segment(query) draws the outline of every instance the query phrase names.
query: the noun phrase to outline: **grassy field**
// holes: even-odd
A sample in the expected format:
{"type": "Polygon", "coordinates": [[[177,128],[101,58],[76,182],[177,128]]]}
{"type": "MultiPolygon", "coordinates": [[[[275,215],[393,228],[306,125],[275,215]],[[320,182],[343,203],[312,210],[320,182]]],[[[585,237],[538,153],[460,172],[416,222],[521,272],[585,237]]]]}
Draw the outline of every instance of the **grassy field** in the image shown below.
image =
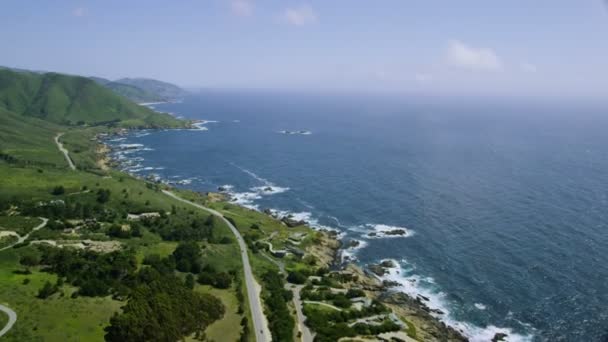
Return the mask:
{"type": "Polygon", "coordinates": [[[3,248],[17,242],[19,238],[13,235],[9,235],[11,236],[6,236],[0,237],[0,248],[3,248]]]}
{"type": "MultiPolygon", "coordinates": [[[[197,285],[194,289],[202,293],[209,293],[219,298],[225,306],[226,312],[223,318],[210,325],[206,330],[206,335],[209,340],[220,342],[221,341],[238,341],[241,333],[240,325],[243,315],[238,314],[238,301],[235,294],[235,290],[234,286],[230,289],[224,290],[216,289],[206,285],[197,285]]],[[[189,341],[193,341],[193,339],[189,339],[189,341]]]]}
{"type": "Polygon", "coordinates": [[[4,327],[8,322],[8,315],[3,312],[0,312],[0,329],[4,328],[4,327]]]}
{"type": "Polygon", "coordinates": [[[95,135],[101,132],[103,129],[99,127],[92,127],[94,128],[82,129],[73,129],[68,131],[61,137],[61,141],[65,148],[69,150],[72,160],[78,169],[86,170],[89,169],[98,169],[97,164],[98,155],[97,155],[95,146],[96,142],[90,139],[94,139],[95,135]]]}
{"type": "Polygon", "coordinates": [[[42,222],[39,218],[35,218],[16,216],[0,216],[0,230],[4,230],[13,231],[22,236],[32,231],[31,230],[42,222]]]}
{"type": "Polygon", "coordinates": [[[164,195],[158,190],[144,182],[122,173],[112,171],[108,176],[102,177],[91,173],[75,171],[67,172],[62,170],[46,169],[41,172],[34,168],[21,168],[9,166],[5,163],[0,162],[0,175],[4,175],[0,179],[0,199],[9,200],[21,199],[32,200],[42,200],[61,199],[68,196],[75,200],[90,201],[95,201],[95,192],[99,189],[109,189],[111,193],[110,200],[110,205],[119,207],[124,206],[124,202],[128,202],[131,209],[136,212],[144,212],[156,210],[170,211],[173,205],[184,208],[184,204],[164,195]],[[66,194],[59,196],[50,195],[55,186],[63,186],[66,194]],[[83,187],[90,191],[83,194],[83,187]]]}
{"type": "Polygon", "coordinates": [[[36,298],[36,294],[46,281],[56,282],[56,276],[33,269],[31,274],[27,275],[15,274],[14,271],[23,269],[18,263],[20,250],[11,249],[0,253],[0,302],[17,312],[18,318],[13,328],[3,337],[3,341],[98,341],[103,339],[103,330],[112,314],[120,309],[122,303],[108,298],[94,298],[80,297],[73,299],[69,297],[75,289],[65,286],[61,290],[64,295],[56,294],[45,300],[36,298]],[[29,283],[25,284],[25,279],[29,279],[29,283]]]}

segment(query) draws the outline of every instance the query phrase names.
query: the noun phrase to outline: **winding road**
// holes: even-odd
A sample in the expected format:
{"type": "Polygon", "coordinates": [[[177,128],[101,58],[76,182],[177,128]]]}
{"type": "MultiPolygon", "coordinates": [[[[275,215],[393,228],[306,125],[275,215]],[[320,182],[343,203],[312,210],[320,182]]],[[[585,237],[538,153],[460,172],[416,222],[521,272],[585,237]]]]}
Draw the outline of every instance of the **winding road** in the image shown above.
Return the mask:
{"type": "Polygon", "coordinates": [[[5,306],[0,304],[0,311],[4,312],[8,315],[9,319],[8,322],[2,330],[0,330],[0,337],[1,337],[9,331],[15,323],[17,319],[17,314],[11,309],[5,306]]]}
{"type": "Polygon", "coordinates": [[[59,140],[59,138],[65,133],[60,133],[55,136],[55,142],[58,147],[58,148],[64,155],[69,165],[69,166],[72,170],[76,170],[76,168],[72,160],[69,155],[69,151],[63,147],[62,143],[59,140]]]}
{"type": "MultiPolygon", "coordinates": [[[[0,311],[4,312],[8,315],[9,319],[7,324],[0,331],[0,338],[9,331],[15,323],[17,319],[17,315],[15,311],[5,306],[0,304],[0,311]]],[[[33,228],[31,232],[18,239],[18,241],[10,245],[0,249],[2,251],[10,248],[19,243],[23,242],[28,238],[30,234],[46,226],[48,219],[40,217],[43,222],[37,226],[33,228]]]]}
{"type": "Polygon", "coordinates": [[[250,264],[246,245],[242,237],[234,225],[227,220],[220,212],[182,198],[171,192],[166,190],[162,190],[163,193],[179,201],[190,205],[207,212],[223,220],[229,227],[236,238],[240,249],[245,277],[245,281],[252,317],[255,335],[258,342],[267,341],[271,341],[271,335],[268,327],[267,320],[264,314],[260,296],[261,287],[254,278],[250,264]]]}
{"type": "Polygon", "coordinates": [[[0,251],[2,251],[10,248],[16,245],[25,241],[30,235],[32,233],[42,228],[47,225],[48,220],[47,218],[39,217],[43,222],[37,226],[32,229],[32,231],[25,235],[21,237],[14,243],[8,246],[1,248],[0,247],[0,251]]]}

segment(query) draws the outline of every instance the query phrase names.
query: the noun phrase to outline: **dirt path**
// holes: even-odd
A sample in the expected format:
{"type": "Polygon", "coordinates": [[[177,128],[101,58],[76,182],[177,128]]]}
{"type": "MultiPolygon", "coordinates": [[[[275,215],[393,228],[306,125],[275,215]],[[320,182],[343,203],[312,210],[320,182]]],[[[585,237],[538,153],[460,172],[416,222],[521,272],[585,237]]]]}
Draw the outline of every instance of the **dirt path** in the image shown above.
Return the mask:
{"type": "Polygon", "coordinates": [[[76,168],[72,160],[69,155],[69,151],[63,147],[62,143],[59,140],[59,138],[65,133],[59,133],[55,138],[55,142],[58,147],[58,148],[64,155],[69,165],[69,166],[72,170],[76,170],[76,168]]]}
{"type": "Polygon", "coordinates": [[[1,248],[0,251],[2,251],[11,248],[17,244],[24,242],[32,233],[46,226],[48,220],[49,219],[40,217],[40,218],[43,222],[39,225],[33,228],[31,232],[21,237],[14,243],[8,246],[1,248]]]}
{"type": "Polygon", "coordinates": [[[5,306],[0,304],[0,311],[4,312],[8,315],[9,319],[5,327],[0,330],[0,337],[1,337],[9,331],[15,323],[17,319],[17,314],[11,309],[5,306]]]}

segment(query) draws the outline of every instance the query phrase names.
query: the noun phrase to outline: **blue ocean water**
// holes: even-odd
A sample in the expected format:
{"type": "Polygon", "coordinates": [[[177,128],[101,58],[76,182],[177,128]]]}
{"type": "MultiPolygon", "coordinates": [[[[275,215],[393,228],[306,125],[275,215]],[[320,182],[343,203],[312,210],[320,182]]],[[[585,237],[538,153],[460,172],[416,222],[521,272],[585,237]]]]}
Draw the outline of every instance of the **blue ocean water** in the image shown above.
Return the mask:
{"type": "Polygon", "coordinates": [[[124,166],[140,176],[154,174],[168,182],[200,191],[214,191],[226,185],[241,204],[260,209],[269,208],[293,213],[318,225],[339,229],[347,239],[361,240],[361,247],[345,252],[363,264],[391,258],[400,265],[387,276],[402,283],[401,289],[409,293],[421,293],[430,298],[430,305],[445,311],[442,319],[462,330],[475,341],[489,341],[498,330],[509,333],[509,340],[568,341],[600,341],[608,335],[608,109],[600,106],[511,99],[493,100],[379,96],[325,95],[237,91],[200,93],[177,103],[155,105],[156,109],[188,118],[215,121],[202,124],[200,130],[136,132],[112,144],[138,144],[135,149],[117,151],[116,155],[128,161],[124,166]],[[386,237],[381,232],[398,226],[408,230],[407,237],[386,237]],[[374,238],[368,235],[372,230],[379,233],[374,238]]]}

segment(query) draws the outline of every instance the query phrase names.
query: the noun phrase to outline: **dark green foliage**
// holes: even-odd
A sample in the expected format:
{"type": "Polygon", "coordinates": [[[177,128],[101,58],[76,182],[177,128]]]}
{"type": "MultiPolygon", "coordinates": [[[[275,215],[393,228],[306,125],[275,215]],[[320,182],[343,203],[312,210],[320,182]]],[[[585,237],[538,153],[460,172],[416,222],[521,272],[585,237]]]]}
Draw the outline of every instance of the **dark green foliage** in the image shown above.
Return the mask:
{"type": "Polygon", "coordinates": [[[140,271],[137,281],[137,285],[133,290],[127,303],[120,314],[115,314],[110,321],[110,325],[106,329],[105,340],[125,342],[134,341],[178,341],[193,333],[201,334],[207,326],[224,315],[224,307],[219,299],[210,295],[196,293],[187,288],[180,280],[171,275],[163,275],[152,269],[140,271]]]}
{"type": "Polygon", "coordinates": [[[51,194],[56,196],[61,195],[63,195],[65,192],[65,190],[63,186],[55,186],[51,192],[51,194]]]}
{"type": "Polygon", "coordinates": [[[38,291],[37,297],[41,299],[45,299],[49,297],[58,291],[58,287],[50,282],[46,281],[42,288],[38,291]]]}
{"type": "Polygon", "coordinates": [[[192,274],[188,274],[185,279],[184,284],[187,288],[192,289],[194,288],[195,284],[195,280],[193,275],[192,274]]]}
{"type": "Polygon", "coordinates": [[[170,215],[165,217],[155,218],[145,218],[140,222],[151,232],[159,234],[164,240],[175,241],[201,241],[206,239],[210,242],[215,242],[213,230],[216,224],[216,222],[211,215],[207,219],[197,218],[187,218],[186,215],[170,215]]]}
{"type": "Polygon", "coordinates": [[[40,253],[39,253],[35,250],[31,250],[33,251],[24,252],[21,257],[19,261],[20,263],[21,264],[27,267],[35,266],[39,264],[41,259],[40,253]]]}
{"type": "Polygon", "coordinates": [[[361,297],[365,297],[365,293],[363,290],[359,289],[349,289],[346,294],[346,297],[351,298],[361,297]]]}
{"type": "Polygon", "coordinates": [[[398,330],[399,326],[391,322],[386,322],[379,326],[375,327],[364,324],[358,324],[349,328],[348,322],[361,318],[390,312],[386,307],[377,301],[373,301],[371,305],[360,310],[354,310],[330,311],[310,306],[305,306],[304,313],[307,318],[305,323],[316,332],[315,341],[321,341],[325,342],[336,341],[343,337],[352,337],[364,333],[371,333],[376,334],[388,331],[398,330]]]}
{"type": "Polygon", "coordinates": [[[130,230],[125,229],[124,230],[120,224],[113,224],[109,227],[107,235],[111,237],[122,238],[127,238],[131,237],[131,233],[130,230]]]}
{"type": "Polygon", "coordinates": [[[97,192],[97,198],[96,196],[97,202],[98,202],[103,204],[108,202],[110,198],[110,190],[108,189],[99,189],[97,192]]]}
{"type": "Polygon", "coordinates": [[[40,246],[42,253],[41,264],[46,265],[49,271],[57,274],[61,277],[65,277],[69,283],[80,288],[80,294],[87,296],[102,296],[114,292],[120,293],[124,286],[123,282],[133,275],[137,265],[134,253],[129,251],[124,252],[118,251],[104,254],[87,251],[67,249],[59,249],[51,247],[40,246]]]}
{"type": "Polygon", "coordinates": [[[225,289],[230,288],[232,283],[233,275],[229,273],[223,272],[217,272],[212,266],[208,265],[203,268],[198,277],[198,283],[205,285],[210,285],[216,288],[225,289]]]}
{"type": "Polygon", "coordinates": [[[178,245],[173,254],[177,269],[182,272],[198,273],[202,270],[201,259],[202,254],[200,246],[195,241],[191,241],[187,242],[182,242],[178,245]]]}
{"type": "Polygon", "coordinates": [[[299,271],[290,271],[287,278],[288,282],[295,284],[304,284],[306,281],[307,280],[307,276],[301,272],[299,271]]]}
{"type": "Polygon", "coordinates": [[[264,296],[264,301],[267,308],[267,316],[273,340],[278,341],[293,341],[293,331],[295,323],[288,309],[287,303],[290,299],[291,292],[284,289],[284,280],[278,272],[274,271],[268,271],[262,278],[264,283],[266,292],[264,296]]]}

